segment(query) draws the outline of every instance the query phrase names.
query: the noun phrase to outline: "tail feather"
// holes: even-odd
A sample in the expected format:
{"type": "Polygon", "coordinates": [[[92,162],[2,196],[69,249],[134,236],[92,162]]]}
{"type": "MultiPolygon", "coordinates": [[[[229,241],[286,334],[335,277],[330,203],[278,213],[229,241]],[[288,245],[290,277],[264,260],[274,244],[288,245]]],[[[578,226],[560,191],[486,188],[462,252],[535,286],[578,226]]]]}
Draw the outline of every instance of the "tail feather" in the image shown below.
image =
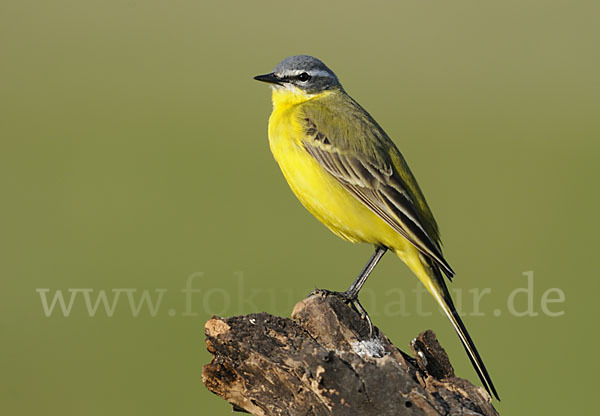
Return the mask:
{"type": "Polygon", "coordinates": [[[437,265],[429,263],[430,269],[435,276],[432,276],[432,284],[428,288],[451,322],[460,339],[471,362],[483,385],[489,393],[494,395],[499,401],[500,399],[487,370],[472,339],[469,334],[453,303],[446,285],[437,265]]]}

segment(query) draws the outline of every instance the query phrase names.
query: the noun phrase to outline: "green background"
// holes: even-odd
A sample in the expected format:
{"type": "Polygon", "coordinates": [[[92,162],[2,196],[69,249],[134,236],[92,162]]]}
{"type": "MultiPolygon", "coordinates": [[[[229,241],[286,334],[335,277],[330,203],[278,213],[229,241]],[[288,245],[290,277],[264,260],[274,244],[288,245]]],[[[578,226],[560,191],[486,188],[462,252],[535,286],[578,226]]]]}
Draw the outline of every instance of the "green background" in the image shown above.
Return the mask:
{"type": "MultiPolygon", "coordinates": [[[[304,52],[322,58],[339,76],[347,91],[378,120],[404,153],[426,194],[442,230],[446,256],[458,273],[452,287],[462,290],[465,317],[503,400],[496,406],[503,415],[584,413],[597,383],[598,202],[599,98],[598,6],[592,1],[473,1],[330,2],[74,1],[1,1],[0,6],[0,180],[1,187],[0,406],[3,414],[94,415],[231,414],[230,406],[203,388],[200,368],[211,359],[204,346],[203,324],[212,314],[231,315],[264,311],[288,317],[293,305],[315,287],[344,290],[369,256],[372,248],[341,241],[308,215],[290,192],[269,152],[266,133],[270,105],[269,88],[252,80],[253,75],[270,71],[283,57],[304,52]],[[37,288],[50,292],[79,288],[110,291],[118,287],[149,291],[156,300],[156,289],[167,289],[155,317],[145,308],[134,318],[123,293],[111,318],[102,308],[90,318],[80,292],[68,317],[56,310],[46,318],[37,288]],[[506,305],[511,291],[527,285],[526,271],[534,271],[533,306],[537,316],[513,316],[506,305]],[[560,288],[566,300],[548,307],[565,313],[553,318],[541,311],[541,295],[550,288],[560,288]],[[197,316],[181,316],[187,307],[181,290],[194,272],[191,310],[197,316]],[[473,316],[472,288],[492,290],[480,303],[481,316],[473,316]]],[[[375,323],[402,349],[423,329],[434,328],[449,353],[459,376],[477,379],[451,327],[426,296],[422,306],[431,316],[417,314],[416,280],[398,259],[386,256],[361,296],[375,323]],[[404,291],[406,316],[398,316],[398,289],[404,291]]],[[[526,294],[514,297],[518,312],[527,309],[526,294]]]]}

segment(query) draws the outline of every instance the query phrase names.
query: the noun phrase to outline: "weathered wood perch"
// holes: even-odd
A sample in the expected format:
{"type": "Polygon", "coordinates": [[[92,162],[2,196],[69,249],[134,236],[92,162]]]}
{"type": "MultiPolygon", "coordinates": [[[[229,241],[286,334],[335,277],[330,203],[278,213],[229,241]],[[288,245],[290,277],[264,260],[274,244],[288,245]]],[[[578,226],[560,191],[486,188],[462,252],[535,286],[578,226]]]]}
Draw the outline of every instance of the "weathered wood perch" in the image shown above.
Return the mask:
{"type": "Polygon", "coordinates": [[[426,331],[413,340],[410,346],[415,358],[399,350],[377,329],[370,339],[367,324],[354,309],[350,308],[339,297],[317,293],[298,303],[293,310],[291,319],[277,317],[264,313],[228,318],[213,317],[205,325],[207,349],[214,355],[211,363],[204,366],[202,379],[208,389],[231,403],[235,410],[261,415],[496,415],[489,395],[483,388],[472,385],[469,381],[456,377],[448,357],[432,331],[426,331]]]}

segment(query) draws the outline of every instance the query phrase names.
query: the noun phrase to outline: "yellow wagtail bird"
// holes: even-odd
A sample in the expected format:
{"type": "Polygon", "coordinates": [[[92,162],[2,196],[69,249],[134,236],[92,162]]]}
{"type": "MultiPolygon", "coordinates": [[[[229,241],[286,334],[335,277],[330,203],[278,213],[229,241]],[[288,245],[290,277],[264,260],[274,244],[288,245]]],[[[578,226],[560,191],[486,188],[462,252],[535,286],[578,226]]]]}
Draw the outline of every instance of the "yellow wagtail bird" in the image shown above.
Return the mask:
{"type": "Polygon", "coordinates": [[[338,294],[368,317],[358,301],[358,294],[373,269],[388,249],[394,252],[415,274],[442,308],[454,327],[481,381],[487,390],[498,396],[487,370],[453,303],[442,273],[451,279],[455,273],[442,255],[440,236],[436,222],[422,192],[401,153],[377,122],[352,98],[346,93],[335,74],[321,61],[311,56],[300,55],[287,58],[277,65],[273,72],[254,78],[272,85],[273,110],[269,122],[268,133],[271,150],[292,190],[304,206],[319,220],[340,237],[351,242],[365,242],[375,245],[375,252],[348,290],[338,294]]]}

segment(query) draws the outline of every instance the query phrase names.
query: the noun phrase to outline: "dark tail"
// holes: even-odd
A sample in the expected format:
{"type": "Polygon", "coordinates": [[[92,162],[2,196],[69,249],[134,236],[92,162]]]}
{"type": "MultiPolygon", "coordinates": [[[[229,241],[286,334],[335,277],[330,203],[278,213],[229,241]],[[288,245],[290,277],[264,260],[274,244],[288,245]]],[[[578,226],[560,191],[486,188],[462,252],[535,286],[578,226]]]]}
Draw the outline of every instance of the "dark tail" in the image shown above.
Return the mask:
{"type": "Polygon", "coordinates": [[[428,288],[437,301],[440,305],[451,322],[461,341],[473,366],[479,377],[483,385],[489,393],[494,395],[499,401],[500,399],[487,370],[479,354],[475,345],[459,315],[456,310],[438,266],[432,262],[428,262],[430,267],[428,271],[432,271],[435,276],[431,276],[435,287],[428,288]]]}

